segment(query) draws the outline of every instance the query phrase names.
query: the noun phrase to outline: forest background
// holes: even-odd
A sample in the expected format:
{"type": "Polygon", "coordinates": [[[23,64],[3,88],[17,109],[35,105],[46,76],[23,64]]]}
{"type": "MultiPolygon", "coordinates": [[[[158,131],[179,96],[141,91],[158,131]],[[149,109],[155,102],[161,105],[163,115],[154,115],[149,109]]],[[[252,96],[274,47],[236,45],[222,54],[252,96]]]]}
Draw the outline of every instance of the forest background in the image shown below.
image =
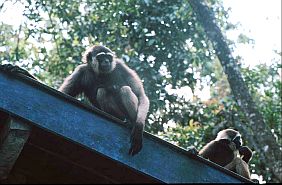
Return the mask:
{"type": "MultiPolygon", "coordinates": [[[[150,109],[145,130],[151,133],[185,149],[190,146],[194,146],[199,149],[206,143],[215,138],[217,132],[225,128],[231,127],[235,128],[241,132],[245,143],[254,151],[254,156],[250,163],[252,178],[257,179],[260,183],[269,182],[282,182],[274,168],[273,163],[281,163],[281,158],[273,157],[272,160],[263,157],[269,153],[263,137],[259,137],[249,122],[248,117],[238,104],[238,98],[233,94],[226,74],[211,41],[204,30],[188,0],[146,0],[142,1],[130,0],[121,1],[109,0],[92,1],[88,0],[63,0],[59,1],[31,0],[0,1],[0,64],[10,63],[18,65],[26,69],[46,84],[56,89],[62,84],[63,79],[71,73],[77,65],[81,64],[82,53],[91,45],[100,43],[110,48],[132,68],[136,70],[143,81],[146,93],[150,99],[150,109]],[[4,20],[4,16],[11,5],[21,7],[20,25],[16,26],[4,20]]],[[[273,145],[278,148],[280,155],[282,146],[281,133],[281,97],[281,27],[280,33],[276,31],[274,37],[280,40],[280,46],[273,48],[265,48],[265,53],[272,55],[263,61],[254,61],[254,57],[245,58],[239,55],[256,46],[256,41],[243,32],[230,36],[234,30],[240,29],[240,24],[231,23],[228,18],[233,9],[226,9],[221,0],[204,1],[216,18],[216,22],[232,52],[248,90],[243,93],[250,93],[256,108],[263,117],[265,129],[260,131],[275,138],[273,145]]],[[[265,33],[265,37],[273,37],[272,33],[265,33]]]]}

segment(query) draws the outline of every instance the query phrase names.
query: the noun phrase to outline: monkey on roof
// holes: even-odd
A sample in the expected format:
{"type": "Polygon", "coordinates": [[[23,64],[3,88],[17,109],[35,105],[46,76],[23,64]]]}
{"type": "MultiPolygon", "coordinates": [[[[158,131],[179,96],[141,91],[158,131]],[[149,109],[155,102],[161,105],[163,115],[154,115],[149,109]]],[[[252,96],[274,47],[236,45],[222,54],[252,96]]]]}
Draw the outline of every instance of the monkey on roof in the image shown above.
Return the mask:
{"type": "Polygon", "coordinates": [[[131,145],[129,152],[130,155],[135,155],[142,149],[143,137],[143,133],[145,122],[149,108],[149,100],[145,93],[142,82],[136,72],[128,67],[122,60],[117,58],[113,52],[107,47],[100,45],[94,45],[85,52],[83,59],[84,64],[77,66],[73,73],[66,78],[59,90],[64,93],[74,96],[83,93],[90,101],[93,105],[121,119],[128,119],[133,125],[130,139],[131,145]]]}
{"type": "Polygon", "coordinates": [[[221,131],[218,133],[216,138],[210,142],[205,145],[199,152],[199,155],[232,171],[236,173],[249,179],[250,179],[250,175],[249,168],[248,164],[252,157],[252,151],[246,146],[242,146],[242,140],[241,135],[238,131],[228,128],[230,129],[225,129],[221,131]]]}

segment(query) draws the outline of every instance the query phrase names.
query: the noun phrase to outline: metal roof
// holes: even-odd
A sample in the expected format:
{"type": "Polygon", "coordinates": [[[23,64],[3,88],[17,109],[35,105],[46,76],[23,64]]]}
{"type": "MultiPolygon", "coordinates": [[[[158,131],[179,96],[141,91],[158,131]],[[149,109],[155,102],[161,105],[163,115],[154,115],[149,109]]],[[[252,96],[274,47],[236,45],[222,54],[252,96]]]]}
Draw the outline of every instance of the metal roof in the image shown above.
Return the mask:
{"type": "Polygon", "coordinates": [[[28,77],[23,76],[19,74],[12,74],[0,70],[0,110],[10,113],[13,116],[15,123],[20,122],[22,124],[31,126],[31,134],[18,159],[13,170],[27,171],[42,182],[51,182],[55,181],[60,182],[134,182],[194,183],[229,183],[252,182],[240,176],[213,163],[199,156],[191,154],[185,150],[146,132],[144,134],[143,147],[140,153],[132,157],[128,154],[130,129],[120,120],[93,107],[84,104],[74,98],[60,92],[28,77]],[[49,180],[53,177],[53,181],[49,180]]]}

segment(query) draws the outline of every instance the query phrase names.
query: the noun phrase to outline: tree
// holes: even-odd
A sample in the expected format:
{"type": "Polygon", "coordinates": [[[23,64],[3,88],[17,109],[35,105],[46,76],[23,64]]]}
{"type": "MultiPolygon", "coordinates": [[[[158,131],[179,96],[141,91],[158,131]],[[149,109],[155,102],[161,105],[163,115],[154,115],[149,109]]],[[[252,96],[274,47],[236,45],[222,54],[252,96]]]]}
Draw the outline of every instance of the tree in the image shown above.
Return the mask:
{"type": "MultiPolygon", "coordinates": [[[[150,110],[145,130],[151,133],[159,134],[165,139],[169,140],[185,148],[191,145],[201,148],[205,143],[214,138],[214,129],[229,126],[225,120],[232,120],[233,113],[238,115],[238,121],[246,122],[237,106],[226,91],[229,86],[222,74],[221,67],[213,47],[190,5],[180,0],[169,1],[165,0],[146,0],[142,1],[132,0],[121,1],[111,0],[92,1],[88,0],[69,0],[52,1],[38,0],[34,1],[26,0],[12,0],[16,2],[22,2],[25,8],[24,13],[25,18],[20,32],[9,27],[1,29],[0,41],[0,61],[15,63],[24,67],[51,87],[58,88],[65,77],[71,73],[76,66],[80,64],[82,54],[90,45],[100,43],[109,47],[131,67],[136,70],[144,83],[145,90],[150,99],[150,110]],[[204,102],[196,96],[196,91],[204,86],[216,86],[223,85],[222,92],[217,91],[217,97],[204,102]],[[186,98],[186,94],[191,94],[192,99],[186,98]],[[19,48],[16,53],[17,39],[19,48]],[[174,93],[181,90],[183,94],[174,93]],[[221,68],[219,74],[217,68],[221,68]]],[[[221,30],[235,28],[226,21],[227,13],[224,9],[220,0],[207,1],[217,16],[217,21],[221,30]]],[[[280,119],[276,114],[271,117],[270,112],[274,104],[270,101],[267,109],[263,109],[268,119],[280,119]]],[[[255,83],[251,81],[246,85],[251,86],[255,83]]],[[[245,37],[241,36],[241,41],[246,41],[245,37]]],[[[247,70],[246,77],[252,72],[247,70]]],[[[261,171],[267,171],[263,167],[261,171]]],[[[261,149],[260,144],[256,147],[261,149]]],[[[236,128],[239,126],[236,121],[236,128]]],[[[256,157],[255,161],[259,161],[256,157]]],[[[273,125],[269,124],[274,129],[273,125]]]]}
{"type": "Polygon", "coordinates": [[[189,0],[190,3],[193,8],[199,22],[201,23],[213,45],[217,55],[226,74],[235,99],[239,106],[243,111],[249,121],[249,125],[251,129],[248,131],[249,135],[249,139],[256,150],[260,155],[261,159],[266,162],[265,163],[273,172],[278,180],[282,182],[282,171],[281,150],[278,145],[274,136],[268,126],[266,125],[262,116],[256,108],[256,107],[240,73],[239,68],[230,51],[220,30],[216,24],[214,19],[211,13],[207,7],[197,0],[189,0]]]}

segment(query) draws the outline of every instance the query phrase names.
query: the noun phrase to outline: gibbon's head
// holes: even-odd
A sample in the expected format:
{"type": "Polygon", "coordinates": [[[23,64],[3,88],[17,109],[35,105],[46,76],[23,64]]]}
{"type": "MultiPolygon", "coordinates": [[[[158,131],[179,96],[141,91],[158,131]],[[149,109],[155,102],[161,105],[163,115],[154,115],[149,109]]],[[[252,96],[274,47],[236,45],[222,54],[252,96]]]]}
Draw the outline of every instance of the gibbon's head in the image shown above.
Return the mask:
{"type": "Polygon", "coordinates": [[[116,66],[116,62],[114,59],[114,53],[108,48],[104,46],[100,45],[94,45],[85,52],[83,59],[84,63],[86,63],[91,66],[95,73],[98,74],[106,74],[110,73],[114,70],[116,66]]]}
{"type": "Polygon", "coordinates": [[[228,128],[230,129],[225,129],[219,132],[218,132],[217,136],[215,140],[220,140],[225,139],[233,142],[237,145],[236,146],[237,149],[241,147],[242,146],[242,142],[241,135],[238,131],[228,128]]]}

